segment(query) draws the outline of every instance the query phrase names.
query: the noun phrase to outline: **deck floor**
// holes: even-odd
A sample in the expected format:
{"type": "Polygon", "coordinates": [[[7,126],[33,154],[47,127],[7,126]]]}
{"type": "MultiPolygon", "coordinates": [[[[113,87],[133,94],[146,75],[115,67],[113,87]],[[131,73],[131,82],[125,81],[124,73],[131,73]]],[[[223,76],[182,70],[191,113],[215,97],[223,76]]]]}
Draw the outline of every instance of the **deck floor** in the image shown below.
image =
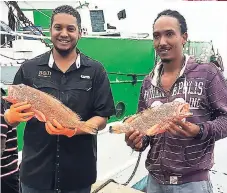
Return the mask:
{"type": "MultiPolygon", "coordinates": [[[[100,193],[142,193],[142,192],[126,186],[115,184],[117,183],[110,182],[112,183],[110,183],[102,189],[99,191],[97,192],[100,193]]],[[[96,183],[92,185],[92,189],[91,192],[92,192],[102,184],[105,182],[97,181],[96,183]]]]}

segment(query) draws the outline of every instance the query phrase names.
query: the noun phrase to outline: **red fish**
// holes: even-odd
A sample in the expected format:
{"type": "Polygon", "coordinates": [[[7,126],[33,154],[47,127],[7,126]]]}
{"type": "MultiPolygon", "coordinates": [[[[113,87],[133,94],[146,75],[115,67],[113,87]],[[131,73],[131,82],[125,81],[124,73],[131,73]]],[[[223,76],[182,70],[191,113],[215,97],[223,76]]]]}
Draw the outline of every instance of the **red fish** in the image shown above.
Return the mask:
{"type": "Polygon", "coordinates": [[[97,126],[90,123],[89,123],[82,121],[78,114],[74,112],[63,104],[62,102],[55,98],[53,96],[41,91],[23,84],[18,84],[20,85],[12,85],[8,86],[8,96],[4,97],[3,99],[7,100],[9,102],[14,104],[20,102],[25,102],[27,101],[30,105],[31,103],[31,109],[28,111],[32,111],[35,113],[35,117],[41,122],[45,122],[49,121],[53,123],[53,119],[57,120],[63,127],[74,129],[74,128],[78,128],[88,133],[93,134],[97,134],[97,126]]]}
{"type": "Polygon", "coordinates": [[[151,108],[149,108],[139,113],[134,115],[124,122],[122,123],[116,124],[110,127],[109,131],[112,133],[125,133],[131,128],[136,129],[145,134],[151,136],[161,133],[165,132],[168,127],[167,123],[175,118],[183,119],[189,116],[192,116],[192,114],[189,110],[189,104],[176,101],[172,102],[168,103],[162,104],[159,106],[151,108]]]}

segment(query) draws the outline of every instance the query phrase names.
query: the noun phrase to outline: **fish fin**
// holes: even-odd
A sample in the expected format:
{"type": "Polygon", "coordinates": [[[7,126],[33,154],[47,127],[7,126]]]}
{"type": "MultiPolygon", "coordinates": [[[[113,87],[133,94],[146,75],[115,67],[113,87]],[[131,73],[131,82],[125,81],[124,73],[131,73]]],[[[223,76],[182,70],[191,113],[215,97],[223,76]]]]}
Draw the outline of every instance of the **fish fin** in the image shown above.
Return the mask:
{"type": "Polygon", "coordinates": [[[162,133],[166,131],[167,130],[159,125],[161,124],[157,124],[153,126],[145,132],[147,133],[146,134],[149,136],[151,136],[162,133]]]}
{"type": "Polygon", "coordinates": [[[185,122],[187,117],[193,116],[193,113],[191,112],[186,112],[188,113],[181,114],[177,117],[183,122],[185,122]]]}
{"type": "Polygon", "coordinates": [[[166,123],[162,126],[161,126],[157,132],[157,134],[160,134],[165,132],[169,129],[169,125],[170,124],[166,123]]]}
{"type": "Polygon", "coordinates": [[[45,116],[42,112],[37,110],[33,110],[35,114],[35,117],[41,122],[46,122],[47,121],[45,116]]]}
{"type": "Polygon", "coordinates": [[[97,135],[98,133],[98,129],[97,125],[94,124],[87,121],[88,122],[81,121],[82,125],[81,123],[81,126],[78,128],[84,131],[85,132],[89,133],[90,134],[97,135]]]}
{"type": "Polygon", "coordinates": [[[192,112],[188,112],[181,115],[180,113],[179,117],[182,118],[180,117],[184,118],[188,117],[193,116],[193,113],[192,112]]]}
{"type": "Polygon", "coordinates": [[[2,100],[3,99],[8,102],[13,104],[17,103],[17,100],[16,100],[9,96],[2,96],[2,100]]]}
{"type": "Polygon", "coordinates": [[[126,118],[123,122],[124,123],[129,123],[133,121],[133,120],[139,116],[139,114],[135,114],[135,115],[130,116],[126,118]]]}
{"type": "Polygon", "coordinates": [[[157,130],[160,126],[161,125],[157,124],[153,126],[146,131],[146,133],[148,136],[152,136],[155,135],[157,130]]]}

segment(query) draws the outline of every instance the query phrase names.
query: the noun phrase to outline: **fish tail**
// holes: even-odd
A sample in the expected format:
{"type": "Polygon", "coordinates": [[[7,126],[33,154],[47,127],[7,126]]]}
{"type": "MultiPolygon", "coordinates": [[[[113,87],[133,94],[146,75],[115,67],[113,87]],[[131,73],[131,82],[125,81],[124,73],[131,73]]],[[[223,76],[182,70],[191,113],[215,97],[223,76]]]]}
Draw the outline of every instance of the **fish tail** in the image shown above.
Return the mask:
{"type": "Polygon", "coordinates": [[[127,126],[126,128],[125,124],[116,124],[109,127],[109,132],[112,133],[118,134],[125,133],[128,131],[127,126]]]}
{"type": "Polygon", "coordinates": [[[88,122],[82,122],[81,127],[80,125],[79,129],[90,134],[97,135],[98,133],[98,129],[97,125],[91,123],[87,121],[88,122]]]}

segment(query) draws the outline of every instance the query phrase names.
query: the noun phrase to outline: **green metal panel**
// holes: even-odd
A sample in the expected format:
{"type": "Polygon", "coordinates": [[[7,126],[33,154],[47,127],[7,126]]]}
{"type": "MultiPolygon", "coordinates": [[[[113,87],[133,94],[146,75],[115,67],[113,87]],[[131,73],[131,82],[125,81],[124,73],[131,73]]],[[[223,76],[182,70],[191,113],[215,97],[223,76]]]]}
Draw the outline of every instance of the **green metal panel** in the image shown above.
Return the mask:
{"type": "Polygon", "coordinates": [[[31,9],[20,9],[23,11],[33,11],[33,15],[34,23],[36,26],[42,26],[42,28],[46,30],[49,29],[50,25],[50,20],[52,13],[52,9],[41,9],[37,10],[31,9]]]}
{"type": "Polygon", "coordinates": [[[17,134],[18,146],[18,150],[21,151],[23,147],[24,143],[23,142],[24,128],[26,123],[24,122],[20,123],[17,127],[17,134]]]}
{"type": "Polygon", "coordinates": [[[41,27],[46,30],[47,29],[49,29],[50,25],[50,19],[52,14],[52,10],[44,9],[39,11],[42,11],[40,12],[36,10],[33,11],[33,13],[34,21],[35,25],[39,26],[43,26],[41,27]]]}

